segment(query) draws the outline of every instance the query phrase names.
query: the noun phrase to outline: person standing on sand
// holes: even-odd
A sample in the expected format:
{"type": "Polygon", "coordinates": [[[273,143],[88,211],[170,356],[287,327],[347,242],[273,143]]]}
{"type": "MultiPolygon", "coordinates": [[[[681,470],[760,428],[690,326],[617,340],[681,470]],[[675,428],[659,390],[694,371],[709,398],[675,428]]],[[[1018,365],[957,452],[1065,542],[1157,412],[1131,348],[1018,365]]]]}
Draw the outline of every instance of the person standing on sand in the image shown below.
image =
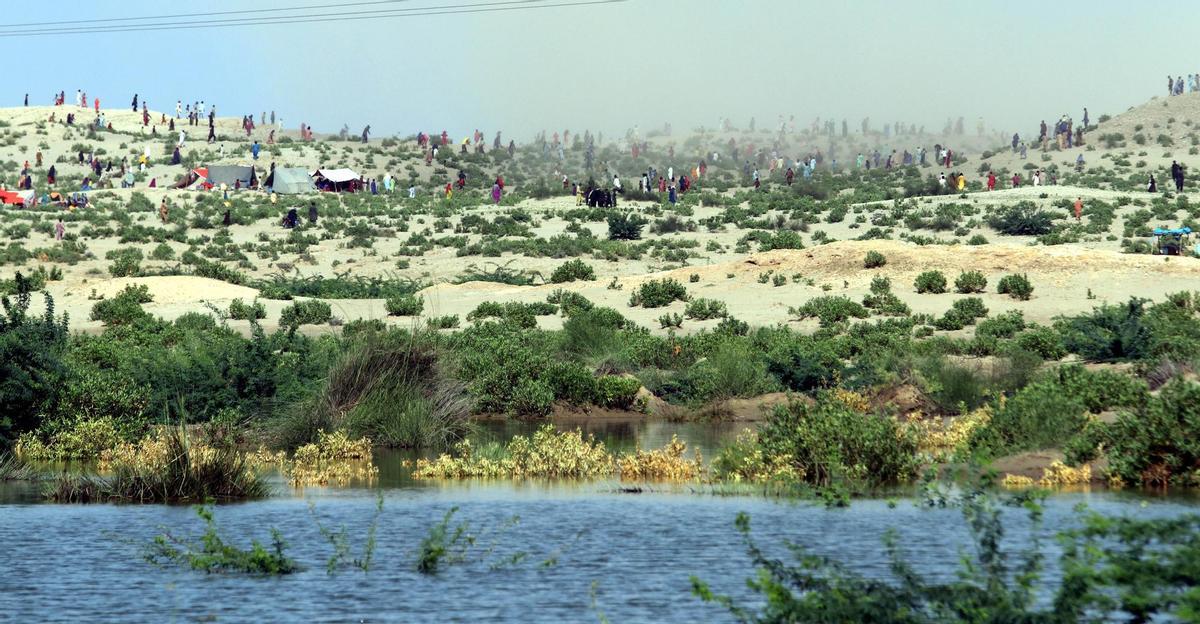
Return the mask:
{"type": "Polygon", "coordinates": [[[308,220],[311,225],[316,225],[318,218],[318,213],[316,203],[315,201],[311,201],[309,205],[308,212],[308,220]]]}
{"type": "Polygon", "coordinates": [[[138,108],[138,94],[134,93],[136,94],[133,96],[132,105],[132,110],[133,112],[137,112],[138,108]]]}
{"type": "Polygon", "coordinates": [[[29,99],[28,93],[26,93],[24,97],[24,106],[27,107],[28,107],[28,103],[29,99]]]}
{"type": "Polygon", "coordinates": [[[1018,188],[1020,185],[1020,177],[1018,173],[1014,173],[1012,179],[1012,188],[1018,188]]]}
{"type": "Polygon", "coordinates": [[[1083,127],[1086,128],[1089,126],[1089,120],[1088,109],[1084,106],[1083,113],[1083,127]]]}
{"type": "Polygon", "coordinates": [[[164,196],[160,204],[159,211],[159,215],[162,223],[167,225],[169,218],[169,210],[167,202],[167,198],[164,196]]]}
{"type": "Polygon", "coordinates": [[[253,160],[258,160],[261,147],[257,140],[252,143],[251,150],[253,160]]]}
{"type": "Polygon", "coordinates": [[[987,179],[987,187],[988,191],[994,191],[997,179],[994,172],[989,172],[987,179]]]}
{"type": "Polygon", "coordinates": [[[1147,189],[1148,192],[1153,193],[1157,193],[1157,187],[1156,180],[1153,174],[1150,174],[1147,189]]]}
{"type": "Polygon", "coordinates": [[[1074,216],[1077,222],[1081,221],[1083,207],[1083,203],[1081,197],[1077,197],[1076,201],[1074,203],[1074,216]]]}
{"type": "Polygon", "coordinates": [[[498,205],[501,200],[502,193],[498,183],[494,183],[492,189],[491,193],[492,197],[494,203],[498,205]]]}
{"type": "Polygon", "coordinates": [[[1183,167],[1173,160],[1171,168],[1171,174],[1176,186],[1177,192],[1181,193],[1183,190],[1183,167]]]}

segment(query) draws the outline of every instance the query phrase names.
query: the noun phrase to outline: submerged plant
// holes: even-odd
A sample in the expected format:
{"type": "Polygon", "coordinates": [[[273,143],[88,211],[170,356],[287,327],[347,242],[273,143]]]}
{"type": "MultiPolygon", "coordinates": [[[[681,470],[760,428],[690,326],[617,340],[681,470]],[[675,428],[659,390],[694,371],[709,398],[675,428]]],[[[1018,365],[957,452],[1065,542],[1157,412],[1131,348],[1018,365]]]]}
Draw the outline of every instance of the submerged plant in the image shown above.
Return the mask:
{"type": "Polygon", "coordinates": [[[221,535],[216,524],[212,507],[207,505],[195,507],[196,514],[205,522],[205,530],[198,540],[189,540],[177,538],[169,533],[158,535],[148,546],[144,556],[147,561],[156,565],[177,564],[208,573],[239,573],[270,576],[289,574],[299,571],[299,565],[285,554],[286,544],[278,530],[271,529],[272,540],[270,548],[253,539],[249,549],[243,549],[227,542],[221,535]]]}

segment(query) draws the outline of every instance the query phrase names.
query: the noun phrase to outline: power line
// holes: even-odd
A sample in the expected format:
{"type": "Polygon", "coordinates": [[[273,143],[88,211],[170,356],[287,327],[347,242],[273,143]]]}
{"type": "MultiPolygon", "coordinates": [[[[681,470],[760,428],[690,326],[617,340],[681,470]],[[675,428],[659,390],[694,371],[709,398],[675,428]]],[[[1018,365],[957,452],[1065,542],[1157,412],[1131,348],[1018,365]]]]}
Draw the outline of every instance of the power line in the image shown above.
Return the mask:
{"type": "MultiPolygon", "coordinates": [[[[201,23],[208,27],[246,25],[268,25],[290,19],[315,18],[386,17],[396,16],[395,14],[432,10],[467,9],[503,5],[513,5],[543,2],[547,0],[508,0],[473,4],[465,4],[430,6],[396,9],[378,9],[362,11],[321,13],[289,16],[249,17],[212,20],[206,20],[201,23]]],[[[133,30],[148,30],[152,28],[179,26],[198,26],[196,21],[173,21],[153,23],[97,26],[63,27],[18,31],[10,30],[0,30],[0,35],[79,34],[114,32],[123,32],[133,30]]]]}
{"type": "Polygon", "coordinates": [[[629,0],[587,0],[544,4],[545,0],[513,0],[509,2],[499,2],[469,5],[452,5],[371,11],[369,15],[347,15],[343,13],[319,15],[286,16],[251,18],[204,23],[167,23],[163,25],[139,24],[99,26],[88,29],[47,29],[30,31],[0,31],[0,38],[93,34],[127,32],[180,30],[322,22],[339,22],[406,17],[473,14],[614,4],[627,2],[629,0]],[[488,6],[515,4],[521,6],[488,6]]]}
{"type": "Polygon", "coordinates": [[[61,22],[44,22],[13,24],[8,24],[7,27],[47,26],[45,25],[60,26],[83,24],[162,19],[172,19],[194,17],[247,14],[310,10],[343,7],[402,3],[413,0],[370,0],[372,1],[349,2],[329,4],[259,9],[250,9],[153,16],[135,16],[81,20],[76,20],[61,22]]]}

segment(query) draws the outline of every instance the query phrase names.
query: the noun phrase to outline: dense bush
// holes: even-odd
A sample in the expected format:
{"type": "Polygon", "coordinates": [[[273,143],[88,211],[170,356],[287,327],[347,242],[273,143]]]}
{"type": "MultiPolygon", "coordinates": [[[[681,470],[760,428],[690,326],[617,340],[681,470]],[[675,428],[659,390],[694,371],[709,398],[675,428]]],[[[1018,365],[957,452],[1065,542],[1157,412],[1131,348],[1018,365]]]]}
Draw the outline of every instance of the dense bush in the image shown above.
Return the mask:
{"type": "Polygon", "coordinates": [[[107,325],[126,325],[134,323],[139,320],[149,318],[149,314],[144,311],[140,304],[153,301],[145,285],[134,286],[128,285],[112,298],[99,301],[93,307],[89,318],[94,321],[100,321],[107,325]]]}
{"type": "Polygon", "coordinates": [[[1003,277],[997,284],[997,292],[1000,294],[1007,294],[1016,299],[1025,300],[1029,300],[1034,289],[1025,274],[1011,274],[1003,277]]]}
{"type": "Polygon", "coordinates": [[[650,280],[643,282],[631,296],[629,304],[632,307],[656,308],[666,306],[675,301],[688,301],[688,295],[685,286],[673,278],[664,278],[659,280],[650,280]]]}
{"type": "Polygon", "coordinates": [[[1167,485],[1193,487],[1200,485],[1200,417],[1200,385],[1190,381],[1179,380],[1167,384],[1159,394],[1133,410],[1121,412],[1113,423],[1091,423],[1086,434],[1073,446],[1069,459],[1078,462],[1091,460],[1102,450],[1108,461],[1109,474],[1124,483],[1163,487],[1167,485]]]}
{"type": "Polygon", "coordinates": [[[955,279],[955,288],[957,293],[964,294],[969,294],[982,293],[986,291],[987,281],[986,277],[980,272],[976,271],[964,271],[955,279]]]}
{"type": "Polygon", "coordinates": [[[237,320],[256,320],[266,318],[266,310],[264,305],[256,300],[247,305],[241,298],[235,298],[231,302],[228,310],[229,318],[237,320]]]}
{"type": "MultiPolygon", "coordinates": [[[[793,477],[807,483],[824,486],[840,481],[871,486],[906,481],[914,476],[918,467],[916,436],[889,417],[856,411],[830,395],[821,395],[814,406],[800,401],[776,408],[758,433],[757,446],[765,458],[784,458],[793,477]]],[[[745,470],[745,465],[738,466],[727,458],[714,464],[721,476],[755,480],[756,474],[729,474],[730,470],[745,470]]]]}
{"type": "Polygon", "coordinates": [[[45,402],[53,397],[61,388],[60,381],[67,372],[63,360],[70,342],[66,316],[56,317],[53,297],[45,296],[45,314],[36,317],[28,315],[31,297],[27,281],[19,271],[15,276],[16,294],[14,298],[0,297],[5,314],[0,315],[0,405],[4,406],[0,411],[0,448],[8,446],[18,434],[34,429],[38,424],[37,414],[45,402]]]}
{"type": "Polygon", "coordinates": [[[1028,236],[1041,236],[1051,232],[1053,225],[1053,214],[1039,209],[1033,202],[1023,201],[1015,205],[1000,208],[987,218],[988,225],[1002,234],[1028,236]]]}
{"type": "Polygon", "coordinates": [[[629,215],[612,215],[607,218],[608,228],[608,238],[611,240],[637,240],[641,238],[641,232],[647,221],[643,217],[631,214],[629,215]]]}
{"type": "Polygon", "coordinates": [[[137,276],[141,270],[140,263],[144,256],[141,250],[135,247],[126,247],[112,250],[106,253],[106,259],[114,261],[109,265],[108,272],[114,277],[124,277],[137,276]]]}
{"type": "Polygon", "coordinates": [[[724,317],[728,314],[726,304],[721,301],[703,298],[697,298],[689,301],[685,309],[684,315],[688,318],[696,320],[705,320],[724,317]]]}
{"type": "Polygon", "coordinates": [[[579,259],[572,259],[556,267],[551,276],[550,282],[555,283],[565,283],[580,280],[584,280],[588,281],[596,279],[594,269],[589,265],[579,259]]]}
{"type": "Polygon", "coordinates": [[[922,294],[927,293],[940,294],[946,292],[947,280],[942,272],[934,270],[921,273],[914,281],[914,287],[917,293],[922,294]]]}
{"type": "Polygon", "coordinates": [[[385,302],[385,308],[389,316],[419,316],[423,310],[423,299],[415,295],[399,295],[388,298],[385,302]]]}
{"type": "Polygon", "coordinates": [[[799,320],[816,317],[824,328],[847,320],[851,318],[866,318],[868,314],[867,309],[862,305],[843,296],[821,296],[811,299],[803,305],[797,308],[789,308],[789,313],[799,320]]]}
{"type": "Polygon", "coordinates": [[[306,300],[304,301],[296,301],[281,312],[279,323],[281,327],[296,327],[309,324],[326,324],[332,319],[332,310],[330,304],[319,300],[306,300]]]}
{"type": "Polygon", "coordinates": [[[882,254],[873,250],[872,251],[868,251],[864,259],[864,267],[869,269],[872,268],[878,268],[886,265],[887,261],[886,257],[882,254]]]}

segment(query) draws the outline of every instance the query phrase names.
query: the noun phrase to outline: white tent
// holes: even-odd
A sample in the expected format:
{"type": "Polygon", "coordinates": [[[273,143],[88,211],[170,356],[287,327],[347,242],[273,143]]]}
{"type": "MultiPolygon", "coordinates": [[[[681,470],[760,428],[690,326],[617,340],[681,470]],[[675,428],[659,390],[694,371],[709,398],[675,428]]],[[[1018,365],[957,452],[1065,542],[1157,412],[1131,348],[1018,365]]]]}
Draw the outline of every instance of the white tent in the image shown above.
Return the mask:
{"type": "Polygon", "coordinates": [[[334,183],[342,183],[360,179],[362,177],[356,172],[347,168],[339,169],[319,169],[313,173],[313,177],[320,177],[334,183]]]}

